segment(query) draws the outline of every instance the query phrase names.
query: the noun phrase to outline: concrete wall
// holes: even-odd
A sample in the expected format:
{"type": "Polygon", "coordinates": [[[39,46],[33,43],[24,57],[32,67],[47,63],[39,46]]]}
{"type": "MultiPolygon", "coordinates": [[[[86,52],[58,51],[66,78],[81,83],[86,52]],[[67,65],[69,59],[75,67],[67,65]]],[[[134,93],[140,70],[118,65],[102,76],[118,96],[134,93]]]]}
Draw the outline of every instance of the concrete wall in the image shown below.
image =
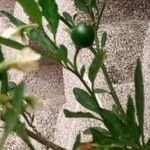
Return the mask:
{"type": "MultiPolygon", "coordinates": [[[[37,111],[35,121],[34,123],[39,131],[41,132],[43,136],[51,141],[54,141],[54,134],[56,126],[56,121],[58,113],[62,105],[65,101],[64,92],[63,78],[62,71],[62,67],[57,64],[43,60],[41,60],[40,63],[39,70],[35,72],[29,73],[22,73],[14,70],[10,72],[10,74],[11,80],[19,82],[21,80],[25,80],[26,86],[26,93],[36,93],[39,97],[40,101],[42,104],[40,111],[37,111]]],[[[28,22],[28,18],[24,13],[22,9],[19,5],[14,3],[15,2],[11,0],[3,1],[4,0],[0,1],[0,9],[3,9],[8,10],[23,21],[28,22]]],[[[7,141],[5,149],[12,150],[20,149],[21,150],[27,150],[27,148],[19,138],[18,139],[15,135],[11,135],[7,141]]],[[[0,16],[0,33],[1,33],[6,29],[7,29],[11,26],[9,22],[2,16],[0,16]]],[[[7,47],[3,46],[3,51],[7,57],[11,57],[17,54],[17,51],[7,47]]],[[[39,144],[35,142],[33,142],[36,148],[36,149],[46,149],[39,144]]]]}
{"type": "MultiPolygon", "coordinates": [[[[145,47],[145,39],[150,42],[147,36],[148,25],[150,17],[149,15],[150,9],[149,10],[150,2],[147,0],[123,0],[125,1],[119,0],[110,0],[106,8],[100,29],[99,36],[104,31],[108,32],[107,51],[108,56],[106,60],[107,68],[122,104],[126,104],[127,100],[127,94],[134,94],[133,76],[135,65],[136,60],[140,55],[143,59],[143,53],[146,58],[146,61],[148,61],[148,54],[144,54],[146,49],[149,54],[148,46],[145,47]]],[[[79,119],[66,119],[63,113],[61,111],[57,120],[57,128],[55,136],[57,142],[68,149],[71,149],[73,143],[76,136],[79,132],[83,130],[87,127],[93,125],[97,125],[98,123],[92,120],[82,119],[82,121],[79,119]]],[[[75,101],[74,96],[72,92],[73,88],[78,86],[83,87],[79,80],[73,75],[69,72],[64,69],[63,71],[65,90],[66,104],[62,107],[68,109],[72,111],[84,111],[86,110],[75,101]]],[[[79,62],[78,60],[79,65],[84,64],[88,67],[91,62],[91,59],[93,56],[88,50],[84,49],[80,52],[79,62]]],[[[98,95],[99,99],[102,103],[104,107],[110,108],[113,102],[111,97],[106,95],[98,95]]],[[[146,95],[146,104],[147,110],[145,119],[147,123],[145,127],[146,133],[150,133],[150,127],[149,122],[150,118],[149,111],[150,113],[148,98],[146,95]]],[[[99,74],[96,83],[98,87],[103,87],[108,88],[103,77],[102,74],[99,74]]],[[[59,2],[63,5],[62,10],[71,12],[77,10],[70,4],[66,5],[65,0],[59,2]],[[69,8],[73,8],[70,10],[69,8]]],[[[86,16],[83,16],[82,12],[78,12],[79,19],[87,19],[86,16]]],[[[70,59],[73,55],[74,51],[71,45],[70,52],[70,59]]],[[[148,72],[146,68],[143,76],[147,76],[148,72]]],[[[149,91],[149,85],[145,88],[149,91]]],[[[71,42],[69,38],[68,41],[66,44],[71,42]]]]}
{"type": "MultiPolygon", "coordinates": [[[[150,4],[149,0],[110,0],[105,11],[99,33],[101,35],[102,31],[106,31],[108,34],[107,50],[108,56],[106,62],[108,66],[108,70],[119,97],[124,105],[127,101],[127,96],[129,93],[134,94],[133,79],[133,74],[136,58],[140,55],[143,61],[146,95],[146,115],[145,120],[147,124],[145,128],[147,133],[150,133],[150,115],[149,90],[149,61],[150,35],[150,27],[149,23],[150,15],[150,4]]],[[[74,141],[74,138],[81,129],[93,125],[100,125],[92,120],[66,119],[63,113],[63,107],[73,111],[86,110],[77,104],[72,93],[72,89],[77,86],[83,87],[77,78],[69,72],[64,69],[62,70],[61,66],[55,64],[41,61],[39,71],[28,74],[24,74],[16,72],[11,73],[11,78],[18,81],[24,79],[27,84],[26,93],[34,92],[38,94],[43,104],[43,106],[41,110],[37,112],[37,116],[35,122],[35,124],[39,130],[44,136],[53,141],[70,150],[74,141]]],[[[11,0],[3,1],[0,2],[0,9],[6,9],[11,12],[14,10],[15,15],[28,21],[28,19],[23,13],[22,9],[11,0]]],[[[61,43],[65,43],[69,48],[69,57],[72,58],[74,51],[74,49],[70,39],[64,30],[65,28],[63,24],[60,24],[58,36],[57,40],[61,43]]],[[[72,14],[77,11],[72,1],[62,0],[57,0],[61,12],[68,11],[72,14]]],[[[80,65],[85,63],[87,68],[91,62],[92,54],[88,50],[85,49],[81,51],[78,63],[80,65]]],[[[9,140],[5,149],[27,149],[17,138],[13,136],[13,140],[9,140]]],[[[112,101],[111,97],[104,95],[98,95],[100,102],[102,102],[103,106],[110,108],[112,101]]],[[[0,16],[0,30],[2,31],[10,26],[7,20],[0,16]]],[[[98,87],[107,87],[102,74],[99,74],[96,82],[98,87]]],[[[7,56],[14,55],[11,50],[5,47],[4,50],[7,56]]],[[[79,20],[85,18],[81,12],[77,12],[79,20]]],[[[41,149],[46,149],[35,142],[36,149],[40,150],[41,149]]]]}

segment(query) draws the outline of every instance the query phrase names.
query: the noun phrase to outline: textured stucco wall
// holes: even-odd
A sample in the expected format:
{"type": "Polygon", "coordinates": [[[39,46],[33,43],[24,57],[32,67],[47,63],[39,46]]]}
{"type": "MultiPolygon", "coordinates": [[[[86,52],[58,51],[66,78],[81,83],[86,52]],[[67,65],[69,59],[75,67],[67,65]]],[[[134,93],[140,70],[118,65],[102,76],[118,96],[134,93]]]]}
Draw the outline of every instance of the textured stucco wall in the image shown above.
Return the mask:
{"type": "MultiPolygon", "coordinates": [[[[39,97],[40,101],[42,104],[40,111],[37,111],[34,123],[39,131],[41,132],[43,136],[51,141],[55,140],[54,139],[54,133],[56,126],[56,121],[59,110],[64,102],[65,100],[64,94],[64,90],[62,70],[61,66],[58,65],[54,63],[43,60],[40,61],[39,69],[38,71],[30,73],[23,73],[16,71],[12,70],[10,73],[10,77],[12,81],[18,82],[22,80],[25,80],[26,86],[26,93],[36,93],[39,97]]],[[[15,2],[11,0],[3,1],[4,0],[0,1],[0,9],[10,10],[8,11],[14,13],[15,16],[26,22],[29,22],[27,17],[20,6],[19,5],[14,3],[15,2]]],[[[5,149],[12,150],[20,149],[21,150],[27,150],[27,148],[23,142],[18,138],[14,135],[13,135],[8,138],[5,148],[5,149]]],[[[0,34],[3,32],[11,26],[9,22],[2,16],[0,16],[0,34]]],[[[17,55],[18,51],[12,49],[7,47],[3,46],[3,51],[8,58],[12,57],[16,55],[17,55]]],[[[35,148],[39,150],[41,149],[45,149],[46,148],[42,146],[34,141],[35,148]]]]}
{"type": "MultiPolygon", "coordinates": [[[[149,61],[150,37],[150,27],[149,23],[150,15],[150,4],[149,0],[110,0],[105,11],[99,34],[101,35],[102,31],[106,31],[108,34],[107,50],[108,56],[106,62],[108,66],[108,70],[122,103],[126,103],[128,93],[134,94],[133,79],[133,73],[136,59],[139,55],[143,59],[144,75],[145,79],[146,107],[146,132],[150,133],[150,114],[149,92],[150,88],[149,83],[149,61]]],[[[11,72],[11,76],[12,80],[19,81],[24,78],[27,84],[26,93],[35,92],[43,103],[43,106],[41,110],[37,112],[37,116],[35,122],[35,124],[39,130],[44,136],[70,150],[74,141],[76,134],[83,128],[85,128],[91,125],[98,125],[98,123],[91,120],[85,119],[81,121],[80,119],[66,119],[63,113],[63,107],[73,111],[86,110],[77,104],[72,93],[73,88],[77,86],[83,87],[76,77],[64,69],[62,70],[61,66],[49,62],[41,61],[39,71],[28,74],[24,74],[16,71],[11,72]]],[[[23,12],[22,9],[11,0],[0,0],[0,9],[5,9],[13,12],[15,6],[14,14],[21,19],[28,21],[28,19],[23,12]]],[[[65,31],[66,27],[60,22],[58,37],[57,41],[60,43],[65,43],[69,49],[69,57],[72,58],[74,51],[73,44],[65,31]]],[[[57,0],[61,12],[68,11],[72,14],[77,11],[72,1],[64,0],[57,0]]],[[[14,136],[9,140],[5,149],[22,149],[20,150],[27,149],[20,140],[14,136]]],[[[79,65],[84,64],[88,67],[91,61],[92,55],[88,50],[85,49],[81,51],[78,63],[79,65]]],[[[104,95],[98,95],[99,98],[104,106],[110,108],[112,101],[111,97],[104,95]]],[[[4,17],[0,16],[0,33],[5,29],[7,29],[10,25],[4,17]]],[[[96,82],[96,86],[107,87],[103,77],[100,73],[96,82]]],[[[4,47],[3,49],[8,57],[16,54],[17,52],[13,52],[8,48],[4,47]]],[[[43,149],[44,150],[45,148],[34,142],[37,150],[43,149]]],[[[81,12],[77,12],[80,19],[85,18],[81,12]]]]}
{"type": "MultiPolygon", "coordinates": [[[[133,0],[131,1],[127,0],[121,1],[123,0],[110,0],[107,5],[102,22],[100,26],[100,30],[99,35],[104,31],[108,32],[107,51],[108,56],[106,61],[108,68],[107,68],[113,82],[115,88],[121,101],[121,103],[126,104],[128,94],[134,94],[133,74],[137,57],[141,56],[142,59],[144,52],[146,49],[148,54],[148,47],[145,47],[145,41],[147,33],[148,28],[148,24],[150,17],[149,15],[150,9],[149,10],[150,2],[147,0],[133,0]]],[[[92,124],[97,125],[97,123],[92,120],[82,119],[82,121],[79,119],[66,119],[63,113],[61,111],[57,120],[57,128],[55,136],[56,138],[56,142],[64,146],[68,149],[71,149],[72,145],[77,134],[85,128],[92,124]]],[[[72,92],[73,88],[78,86],[83,87],[79,80],[73,75],[69,72],[64,69],[63,71],[65,90],[66,103],[64,105],[62,109],[66,108],[72,111],[77,111],[86,110],[75,101],[74,96],[72,92]]],[[[79,65],[84,64],[88,67],[91,62],[92,54],[88,50],[84,49],[80,53],[79,62],[78,60],[79,65]]],[[[111,97],[104,94],[105,95],[98,95],[99,99],[102,102],[103,106],[110,108],[113,102],[111,97]]],[[[72,4],[66,5],[65,0],[61,0],[59,4],[62,6],[62,11],[68,11],[68,10],[72,13],[76,11],[76,10],[72,4]]],[[[148,105],[148,97],[146,100],[147,111],[145,119],[147,123],[145,128],[147,133],[149,133],[150,128],[149,124],[150,116],[148,112],[150,111],[148,105]]],[[[97,77],[96,86],[99,87],[103,87],[107,88],[105,81],[101,73],[97,77]]],[[[74,51],[70,43],[70,39],[68,37],[68,44],[70,48],[70,58],[72,58],[74,51]]],[[[82,12],[78,12],[79,19],[80,18],[86,19],[86,16],[83,16],[82,12]]],[[[144,71],[144,77],[149,72],[144,71]]],[[[145,88],[149,91],[149,85],[145,88]]]]}

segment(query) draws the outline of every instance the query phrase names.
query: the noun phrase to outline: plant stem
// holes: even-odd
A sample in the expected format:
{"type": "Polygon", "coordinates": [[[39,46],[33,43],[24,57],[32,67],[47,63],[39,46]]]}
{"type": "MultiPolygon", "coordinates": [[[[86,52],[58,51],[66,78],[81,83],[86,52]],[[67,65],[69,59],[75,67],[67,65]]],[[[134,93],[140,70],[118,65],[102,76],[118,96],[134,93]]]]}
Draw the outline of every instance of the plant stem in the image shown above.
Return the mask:
{"type": "Polygon", "coordinates": [[[74,57],[74,69],[78,72],[77,62],[77,58],[79,53],[80,48],[76,46],[76,49],[74,57]]]}
{"type": "Polygon", "coordinates": [[[105,64],[103,64],[102,69],[104,75],[108,85],[111,92],[111,94],[116,104],[120,110],[121,113],[123,118],[125,119],[125,113],[123,109],[121,104],[120,103],[119,99],[115,90],[113,86],[108,73],[106,68],[105,64]]]}
{"type": "Polygon", "coordinates": [[[82,78],[78,72],[68,67],[65,69],[67,69],[78,77],[82,83],[91,95],[93,95],[92,91],[85,81],[84,82],[84,78],[83,80],[82,78]]]}
{"type": "Polygon", "coordinates": [[[66,149],[58,145],[46,140],[46,139],[37,134],[36,134],[33,132],[27,129],[27,132],[28,136],[29,136],[43,145],[44,145],[48,147],[53,149],[54,150],[66,150],[66,149]]]}
{"type": "Polygon", "coordinates": [[[98,30],[99,26],[99,24],[101,20],[104,10],[106,6],[107,0],[105,0],[103,3],[101,10],[102,11],[97,12],[99,13],[98,18],[98,20],[96,26],[96,30],[98,30]]]}
{"type": "MultiPolygon", "coordinates": [[[[114,101],[120,110],[121,113],[123,118],[125,119],[125,113],[120,103],[119,99],[113,86],[108,73],[106,68],[105,64],[103,64],[102,69],[104,75],[110,90],[110,92],[114,100],[114,101]]],[[[92,52],[95,56],[96,52],[93,47],[90,47],[91,52],[92,52]]]]}
{"type": "Polygon", "coordinates": [[[22,113],[23,116],[29,126],[30,127],[31,127],[34,132],[41,135],[40,131],[39,133],[38,131],[34,125],[33,126],[32,121],[31,123],[25,113],[22,113]]]}
{"type": "MultiPolygon", "coordinates": [[[[102,69],[104,75],[107,83],[111,92],[111,94],[113,98],[115,103],[119,109],[122,116],[124,120],[125,118],[125,113],[123,109],[121,104],[120,103],[119,99],[115,90],[110,79],[108,72],[107,73],[107,69],[105,65],[106,64],[103,64],[102,69]]],[[[97,34],[98,27],[102,17],[107,1],[108,0],[105,0],[102,7],[101,11],[99,13],[98,20],[96,24],[93,20],[94,26],[95,24],[95,36],[96,50],[100,51],[100,50],[102,51],[99,46],[98,32],[97,34]]],[[[94,48],[92,47],[89,48],[94,55],[96,54],[96,52],[94,48]]],[[[92,19],[94,20],[96,19],[92,19]]]]}

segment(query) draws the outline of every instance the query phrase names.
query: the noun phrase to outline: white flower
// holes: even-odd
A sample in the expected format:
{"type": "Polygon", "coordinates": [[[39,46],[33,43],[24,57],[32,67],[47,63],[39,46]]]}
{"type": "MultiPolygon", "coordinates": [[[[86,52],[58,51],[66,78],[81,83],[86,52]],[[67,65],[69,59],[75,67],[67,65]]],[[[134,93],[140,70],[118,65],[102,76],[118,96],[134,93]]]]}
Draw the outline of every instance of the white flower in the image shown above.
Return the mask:
{"type": "Polygon", "coordinates": [[[33,29],[38,28],[38,25],[36,24],[30,24],[28,25],[24,25],[17,27],[13,27],[9,28],[6,30],[5,31],[2,35],[2,37],[7,38],[13,40],[22,44],[25,44],[26,45],[28,41],[27,34],[26,36],[27,31],[29,31],[33,29]]]}
{"type": "Polygon", "coordinates": [[[6,30],[5,31],[2,35],[2,37],[10,39],[22,44],[27,44],[27,38],[20,29],[13,27],[10,28],[6,30]]]}
{"type": "Polygon", "coordinates": [[[38,98],[35,94],[31,94],[33,95],[30,95],[26,97],[25,98],[26,104],[26,108],[25,108],[28,113],[30,113],[34,114],[39,108],[42,104],[40,103],[38,98]]]}
{"type": "Polygon", "coordinates": [[[0,72],[5,71],[3,70],[8,70],[12,68],[13,68],[17,69],[21,71],[28,72],[34,71],[38,69],[38,61],[40,60],[41,56],[41,55],[35,52],[30,48],[29,47],[25,47],[22,51],[21,50],[17,57],[11,58],[13,59],[8,59],[0,63],[0,72]]]}
{"type": "Polygon", "coordinates": [[[15,58],[15,62],[16,62],[14,66],[13,64],[13,67],[19,70],[27,72],[34,71],[38,69],[38,61],[40,60],[41,56],[41,55],[33,51],[31,48],[28,47],[24,48],[21,52],[20,50],[20,54],[16,57],[18,58],[15,58]]]}

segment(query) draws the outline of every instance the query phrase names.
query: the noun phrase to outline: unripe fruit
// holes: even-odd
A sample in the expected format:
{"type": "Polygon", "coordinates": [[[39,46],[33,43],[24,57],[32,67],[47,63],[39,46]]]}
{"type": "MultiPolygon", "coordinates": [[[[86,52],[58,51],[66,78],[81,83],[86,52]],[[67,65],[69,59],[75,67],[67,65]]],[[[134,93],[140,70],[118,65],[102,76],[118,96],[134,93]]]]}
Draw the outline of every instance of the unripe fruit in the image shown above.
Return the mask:
{"type": "Polygon", "coordinates": [[[92,45],[94,41],[95,35],[94,28],[90,25],[85,24],[87,23],[82,22],[80,23],[73,28],[71,32],[71,38],[75,45],[79,46],[80,47],[84,48],[92,46],[92,45]]]}

